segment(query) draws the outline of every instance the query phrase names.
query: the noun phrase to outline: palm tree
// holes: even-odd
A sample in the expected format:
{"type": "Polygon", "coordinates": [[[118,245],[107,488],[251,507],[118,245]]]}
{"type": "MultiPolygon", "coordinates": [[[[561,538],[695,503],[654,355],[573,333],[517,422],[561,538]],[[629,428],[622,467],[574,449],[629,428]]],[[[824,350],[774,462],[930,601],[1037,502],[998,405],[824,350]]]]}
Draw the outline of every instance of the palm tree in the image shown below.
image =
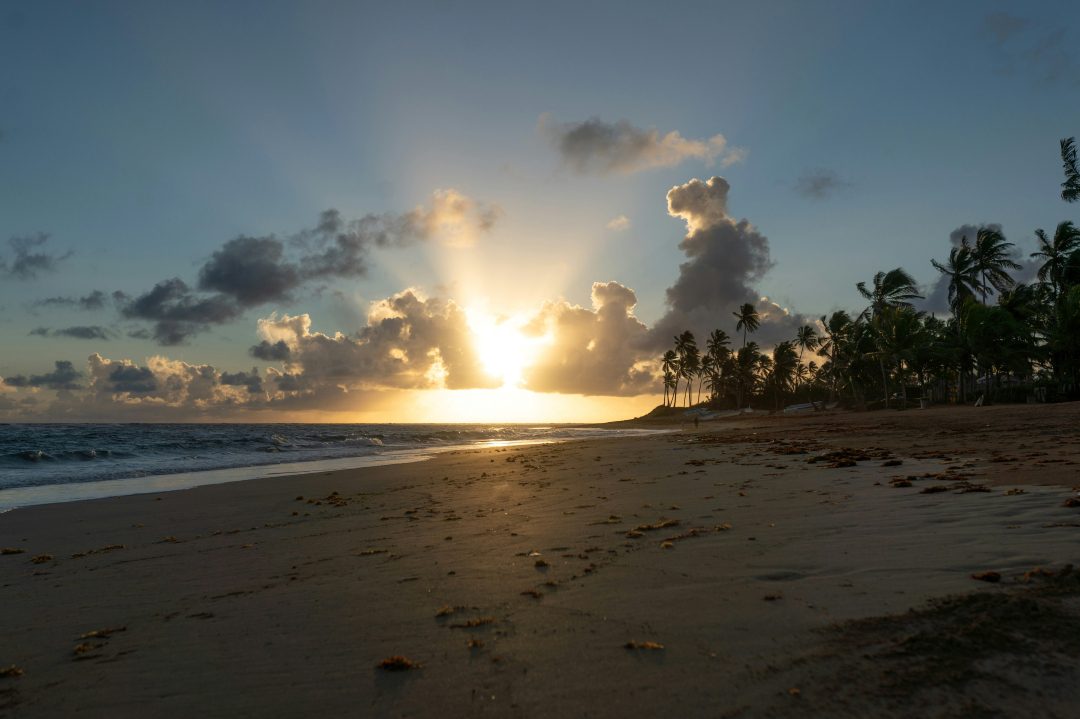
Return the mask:
{"type": "Polygon", "coordinates": [[[1058,224],[1052,240],[1048,238],[1045,232],[1041,229],[1034,230],[1039,243],[1039,249],[1029,256],[1045,259],[1038,271],[1039,280],[1045,283],[1049,280],[1055,300],[1059,294],[1061,278],[1070,255],[1080,243],[1080,231],[1071,222],[1067,221],[1058,224]]]}
{"type": "Polygon", "coordinates": [[[683,359],[682,366],[683,375],[686,380],[686,395],[687,407],[691,406],[693,387],[693,379],[700,374],[701,364],[699,351],[691,336],[690,342],[687,346],[685,355],[683,359]]]}
{"type": "Polygon", "coordinates": [[[968,298],[976,295],[978,284],[976,265],[971,249],[964,237],[960,247],[953,247],[950,251],[948,262],[944,265],[932,259],[931,264],[940,272],[949,278],[948,293],[948,301],[955,314],[958,307],[968,298]]]}
{"type": "Polygon", "coordinates": [[[779,396],[781,392],[787,393],[792,386],[800,365],[800,361],[795,351],[796,342],[788,340],[778,343],[773,351],[771,371],[771,376],[774,393],[774,408],[779,410],[779,396]]]}
{"type": "Polygon", "coordinates": [[[747,332],[751,333],[757,330],[760,325],[760,321],[759,316],[753,304],[749,303],[744,303],[738,310],[732,313],[737,319],[736,330],[743,332],[743,347],[746,348],[747,338],[747,332]]]}
{"type": "Polygon", "coordinates": [[[707,352],[701,357],[698,374],[699,378],[696,403],[700,404],[701,389],[706,379],[710,377],[715,373],[717,366],[717,362],[711,353],[707,352]]]}
{"type": "Polygon", "coordinates": [[[668,404],[668,391],[669,377],[673,378],[675,383],[672,389],[672,400],[674,400],[678,377],[678,357],[675,350],[667,350],[662,357],[662,369],[664,376],[665,402],[666,407],[668,404]]]}
{"type": "Polygon", "coordinates": [[[715,329],[710,335],[707,341],[706,348],[707,353],[715,360],[722,360],[729,352],[728,345],[730,344],[730,340],[726,332],[721,329],[715,329]]]}
{"type": "MultiPolygon", "coordinates": [[[[690,351],[690,347],[693,346],[696,353],[696,342],[692,333],[688,330],[673,338],[675,345],[674,350],[677,358],[675,370],[676,378],[676,396],[677,398],[678,381],[680,377],[687,378],[687,357],[690,351]]],[[[675,406],[677,400],[674,400],[672,405],[675,406]]]]}
{"type": "MultiPolygon", "coordinates": [[[[902,408],[906,407],[907,399],[906,395],[905,364],[910,361],[917,345],[922,341],[921,332],[921,314],[910,307],[888,307],[876,316],[873,323],[874,337],[880,358],[887,361],[895,370],[900,389],[902,408]]],[[[883,376],[883,381],[887,382],[887,378],[883,376]]]]}
{"type": "Polygon", "coordinates": [[[917,285],[913,277],[904,270],[898,267],[888,272],[877,272],[872,280],[873,288],[868,290],[865,282],[860,282],[855,285],[863,297],[871,302],[864,314],[875,314],[887,306],[911,306],[910,300],[923,298],[918,292],[917,285]]]}
{"type": "Polygon", "coordinates": [[[977,273],[982,279],[981,293],[985,303],[992,287],[1000,293],[1012,287],[1016,282],[1006,269],[1020,270],[1021,266],[1011,258],[1010,250],[1015,244],[1006,241],[1005,237],[998,231],[985,227],[978,230],[975,243],[971,250],[977,273]]]}
{"type": "Polygon", "coordinates": [[[1074,137],[1060,140],[1060,147],[1065,179],[1062,185],[1061,198],[1067,202],[1076,202],[1080,197],[1080,169],[1078,165],[1077,151],[1074,137]]]}
{"type": "Polygon", "coordinates": [[[749,388],[750,392],[747,397],[747,408],[749,408],[755,377],[755,371],[760,365],[761,355],[758,346],[755,342],[749,342],[736,353],[735,360],[736,385],[737,389],[737,405],[741,410],[743,391],[749,388]]]}
{"type": "Polygon", "coordinates": [[[853,322],[847,312],[841,310],[832,313],[829,317],[823,315],[820,320],[825,335],[819,340],[818,348],[823,355],[828,358],[830,387],[829,397],[830,401],[834,400],[837,392],[836,387],[840,372],[841,341],[853,322]]]}
{"type": "MultiPolygon", "coordinates": [[[[799,348],[798,362],[801,366],[803,357],[804,351],[808,349],[813,350],[817,348],[819,339],[815,328],[811,325],[803,325],[797,331],[795,343],[799,348]]],[[[796,385],[796,389],[801,381],[801,377],[799,377],[796,385]]]]}
{"type": "Polygon", "coordinates": [[[669,392],[673,402],[675,395],[675,386],[676,376],[672,371],[665,369],[663,376],[664,390],[665,394],[664,401],[664,407],[668,406],[669,400],[669,392]]]}
{"type": "MultiPolygon", "coordinates": [[[[912,307],[910,300],[923,298],[918,292],[914,278],[904,270],[898,267],[888,272],[877,272],[873,279],[873,290],[868,290],[864,282],[859,282],[856,286],[861,295],[872,303],[863,313],[863,316],[872,319],[887,308],[912,307]]],[[[883,357],[878,357],[885,393],[884,399],[885,407],[889,407],[888,385],[883,357]]]]}

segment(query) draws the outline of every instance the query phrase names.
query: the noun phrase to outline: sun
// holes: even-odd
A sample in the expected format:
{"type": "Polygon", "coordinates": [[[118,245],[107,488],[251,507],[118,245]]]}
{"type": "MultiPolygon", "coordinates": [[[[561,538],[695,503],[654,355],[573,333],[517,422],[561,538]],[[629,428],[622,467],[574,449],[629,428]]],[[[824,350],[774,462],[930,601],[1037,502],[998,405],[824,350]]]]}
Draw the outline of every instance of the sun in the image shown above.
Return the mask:
{"type": "Polygon", "coordinates": [[[551,341],[547,336],[531,336],[523,331],[527,319],[522,316],[497,316],[478,308],[468,308],[466,312],[475,347],[485,371],[502,382],[503,388],[516,388],[523,385],[525,371],[535,360],[542,347],[551,341]]]}

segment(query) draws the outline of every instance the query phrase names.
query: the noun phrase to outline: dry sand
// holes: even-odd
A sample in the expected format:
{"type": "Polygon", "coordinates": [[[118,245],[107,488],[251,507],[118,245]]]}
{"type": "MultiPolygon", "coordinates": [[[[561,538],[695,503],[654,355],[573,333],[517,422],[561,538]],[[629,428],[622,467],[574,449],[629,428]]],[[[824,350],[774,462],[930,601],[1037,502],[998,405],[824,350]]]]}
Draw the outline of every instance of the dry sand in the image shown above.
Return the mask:
{"type": "Polygon", "coordinates": [[[1074,716],[1080,697],[1080,573],[1022,576],[1037,566],[1057,571],[1080,558],[1080,508],[1067,507],[1080,455],[1078,405],[749,418],[653,437],[461,451],[421,463],[217,485],[176,492],[26,508],[0,515],[0,547],[23,551],[0,556],[0,715],[9,716],[626,716],[1074,716]],[[398,655],[416,664],[395,672],[376,665],[398,655]],[[1000,583],[976,581],[972,573],[999,572],[1000,583]],[[956,594],[963,598],[927,605],[929,599],[956,594]]]}

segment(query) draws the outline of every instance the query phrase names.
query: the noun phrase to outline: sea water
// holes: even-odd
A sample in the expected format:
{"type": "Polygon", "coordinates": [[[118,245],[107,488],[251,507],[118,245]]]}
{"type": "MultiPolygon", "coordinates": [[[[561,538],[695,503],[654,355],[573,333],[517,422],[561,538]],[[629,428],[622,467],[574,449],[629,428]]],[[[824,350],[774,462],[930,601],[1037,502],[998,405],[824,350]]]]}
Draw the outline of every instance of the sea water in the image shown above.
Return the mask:
{"type": "Polygon", "coordinates": [[[594,428],[568,425],[464,424],[0,424],[0,511],[26,505],[176,489],[226,481],[419,460],[449,449],[482,445],[510,445],[651,433],[656,430],[594,428]]]}

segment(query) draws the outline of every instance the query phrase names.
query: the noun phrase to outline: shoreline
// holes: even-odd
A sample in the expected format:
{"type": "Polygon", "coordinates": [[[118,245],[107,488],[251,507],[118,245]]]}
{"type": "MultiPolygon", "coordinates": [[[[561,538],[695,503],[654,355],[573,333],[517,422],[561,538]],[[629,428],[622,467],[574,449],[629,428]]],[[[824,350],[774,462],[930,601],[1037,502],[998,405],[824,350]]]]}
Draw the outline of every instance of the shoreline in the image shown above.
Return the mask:
{"type": "MultiPolygon", "coordinates": [[[[906,611],[949,594],[1026,602],[1035,566],[1053,574],[1077,560],[1080,508],[1066,507],[1077,448],[1069,439],[1080,406],[1054,411],[945,412],[908,418],[854,416],[773,421],[759,418],[674,433],[515,447],[467,448],[423,462],[203,486],[183,491],[34,506],[0,516],[0,546],[22,552],[0,556],[5,609],[0,615],[0,667],[17,666],[23,676],[0,679],[0,710],[19,718],[89,713],[185,715],[211,707],[213,716],[342,714],[361,707],[374,716],[713,715],[731,717],[816,716],[956,716],[983,707],[1014,714],[1039,695],[1043,715],[1065,717],[1078,699],[1080,660],[1042,635],[1017,638],[1016,647],[1049,646],[1040,656],[1054,671],[1023,674],[1029,656],[988,647],[989,663],[965,659],[963,679],[947,686],[931,675],[900,696],[883,683],[916,665],[936,666],[939,654],[870,656],[929,622],[970,621],[968,604],[931,615],[906,611]],[[1027,476],[1004,458],[1015,456],[1038,464],[1045,486],[1001,482],[1027,476]],[[376,665],[404,655],[420,668],[389,673],[376,665]],[[997,584],[972,579],[982,572],[998,572],[997,584]],[[1044,437],[1031,437],[1035,419],[1044,437]]],[[[1052,625],[1068,636],[1068,602],[1052,625]]],[[[1023,611],[1009,610],[988,624],[999,628],[1023,611]]],[[[1056,608],[1054,595],[1030,599],[1056,608]]]]}
{"type": "MultiPolygon", "coordinates": [[[[360,455],[328,458],[315,458],[290,462],[269,462],[182,472],[161,473],[99,480],[62,482],[37,485],[26,485],[0,489],[0,515],[27,506],[82,501],[140,494],[180,491],[204,485],[256,480],[279,476],[283,477],[424,461],[442,453],[480,447],[509,447],[585,440],[589,438],[560,437],[556,438],[508,440],[485,440],[469,443],[400,448],[360,455]]],[[[590,426],[580,428],[608,432],[610,437],[632,436],[626,432],[653,434],[675,431],[656,428],[606,428],[590,426]]]]}

